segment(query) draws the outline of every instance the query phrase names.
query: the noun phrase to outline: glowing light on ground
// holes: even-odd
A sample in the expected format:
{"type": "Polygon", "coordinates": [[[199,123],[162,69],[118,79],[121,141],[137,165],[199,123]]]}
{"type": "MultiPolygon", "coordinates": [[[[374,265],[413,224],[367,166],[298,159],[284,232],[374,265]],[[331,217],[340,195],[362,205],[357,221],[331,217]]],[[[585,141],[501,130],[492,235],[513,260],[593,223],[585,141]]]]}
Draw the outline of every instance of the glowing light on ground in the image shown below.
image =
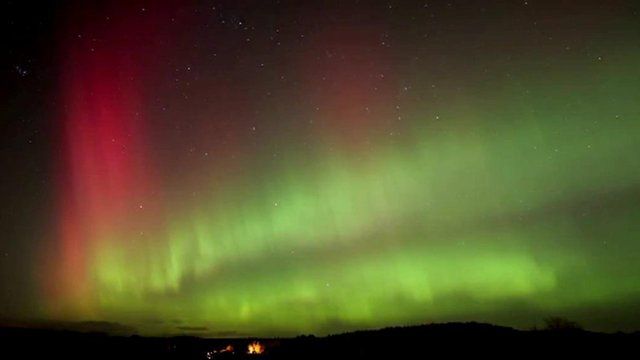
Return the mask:
{"type": "Polygon", "coordinates": [[[259,355],[263,353],[265,349],[263,344],[257,341],[256,341],[249,344],[248,343],[247,352],[248,354],[259,355]]]}

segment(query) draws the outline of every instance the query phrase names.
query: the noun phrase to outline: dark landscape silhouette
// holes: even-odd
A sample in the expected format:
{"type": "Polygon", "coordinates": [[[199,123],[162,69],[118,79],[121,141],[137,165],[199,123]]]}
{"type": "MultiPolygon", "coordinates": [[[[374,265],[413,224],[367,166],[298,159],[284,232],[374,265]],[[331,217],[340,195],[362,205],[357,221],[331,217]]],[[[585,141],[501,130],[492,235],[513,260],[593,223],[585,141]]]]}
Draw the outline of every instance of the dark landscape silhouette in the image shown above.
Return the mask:
{"type": "Polygon", "coordinates": [[[0,338],[4,354],[14,354],[15,358],[106,359],[318,359],[338,358],[351,359],[379,358],[398,359],[425,358],[438,354],[479,356],[484,355],[501,355],[513,357],[535,356],[544,357],[553,355],[600,354],[611,355],[633,350],[640,342],[640,332],[628,333],[601,333],[584,330],[576,323],[560,317],[551,317],[545,320],[546,326],[542,329],[518,330],[514,328],[474,322],[459,322],[388,328],[358,331],[320,337],[305,335],[289,338],[224,338],[214,339],[189,336],[156,337],[128,336],[115,336],[100,332],[4,327],[0,329],[0,338]]]}

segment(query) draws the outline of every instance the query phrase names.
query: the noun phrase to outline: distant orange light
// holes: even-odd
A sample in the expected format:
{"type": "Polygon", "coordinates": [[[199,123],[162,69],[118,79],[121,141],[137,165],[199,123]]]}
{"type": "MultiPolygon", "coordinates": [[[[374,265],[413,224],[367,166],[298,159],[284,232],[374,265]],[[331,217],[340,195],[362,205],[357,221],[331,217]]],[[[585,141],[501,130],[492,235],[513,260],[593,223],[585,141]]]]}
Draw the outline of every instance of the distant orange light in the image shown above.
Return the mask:
{"type": "Polygon", "coordinates": [[[249,344],[247,353],[250,354],[262,354],[264,351],[264,345],[263,345],[259,342],[255,341],[255,342],[249,344]]]}
{"type": "Polygon", "coordinates": [[[206,352],[205,355],[208,360],[214,359],[215,354],[219,354],[229,352],[233,353],[234,351],[234,349],[232,345],[227,345],[226,347],[220,350],[215,350],[206,352]]]}

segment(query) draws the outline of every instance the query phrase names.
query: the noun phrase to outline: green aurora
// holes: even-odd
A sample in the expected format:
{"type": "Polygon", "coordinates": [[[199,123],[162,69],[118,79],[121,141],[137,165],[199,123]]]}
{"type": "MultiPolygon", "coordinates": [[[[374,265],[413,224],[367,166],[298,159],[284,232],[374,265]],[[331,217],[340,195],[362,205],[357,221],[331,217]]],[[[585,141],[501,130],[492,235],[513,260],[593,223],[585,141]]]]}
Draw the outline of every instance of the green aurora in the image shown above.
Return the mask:
{"type": "Polygon", "coordinates": [[[130,313],[177,318],[189,323],[248,333],[285,333],[329,331],[337,323],[346,329],[473,317],[496,321],[492,313],[508,302],[520,303],[551,314],[637,296],[639,213],[636,202],[640,173],[640,127],[639,58],[618,57],[583,69],[603,80],[579,79],[579,73],[556,75],[541,80],[523,79],[519,87],[508,87],[481,97],[477,102],[489,99],[508,105],[498,109],[451,101],[450,109],[436,116],[416,109],[406,135],[357,159],[339,151],[313,155],[294,148],[262,176],[225,187],[221,197],[194,200],[185,215],[181,210],[166,227],[166,245],[142,248],[133,240],[130,247],[105,238],[91,270],[96,278],[100,308],[113,318],[130,313]]]}
{"type": "MultiPolygon", "coordinates": [[[[114,5],[70,13],[60,41],[60,102],[51,149],[53,206],[32,217],[47,219],[31,251],[3,269],[29,274],[29,287],[39,289],[12,301],[25,303],[0,312],[5,317],[59,321],[107,321],[134,327],[139,334],[190,334],[213,336],[326,334],[358,329],[445,321],[480,321],[524,328],[541,325],[546,316],[564,316],[596,331],[636,330],[640,329],[640,38],[636,8],[626,2],[499,4],[472,5],[393,2],[380,7],[288,5],[279,10],[237,5],[146,6],[145,11],[114,5]]],[[[2,282],[3,299],[18,281],[6,278],[2,282]]]]}

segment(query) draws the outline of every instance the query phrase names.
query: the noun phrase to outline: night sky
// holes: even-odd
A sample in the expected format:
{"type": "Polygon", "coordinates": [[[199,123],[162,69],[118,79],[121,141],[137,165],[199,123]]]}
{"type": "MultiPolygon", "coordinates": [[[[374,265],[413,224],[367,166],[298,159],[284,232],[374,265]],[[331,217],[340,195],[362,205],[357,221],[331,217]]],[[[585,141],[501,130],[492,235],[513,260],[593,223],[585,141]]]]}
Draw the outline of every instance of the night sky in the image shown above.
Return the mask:
{"type": "Polygon", "coordinates": [[[192,333],[209,336],[325,334],[357,329],[447,321],[480,321],[524,328],[540,325],[547,316],[564,316],[596,331],[640,330],[640,4],[635,1],[342,1],[236,1],[8,2],[2,6],[3,42],[0,122],[0,320],[18,323],[67,323],[95,321],[131,328],[142,334],[192,333]]]}

